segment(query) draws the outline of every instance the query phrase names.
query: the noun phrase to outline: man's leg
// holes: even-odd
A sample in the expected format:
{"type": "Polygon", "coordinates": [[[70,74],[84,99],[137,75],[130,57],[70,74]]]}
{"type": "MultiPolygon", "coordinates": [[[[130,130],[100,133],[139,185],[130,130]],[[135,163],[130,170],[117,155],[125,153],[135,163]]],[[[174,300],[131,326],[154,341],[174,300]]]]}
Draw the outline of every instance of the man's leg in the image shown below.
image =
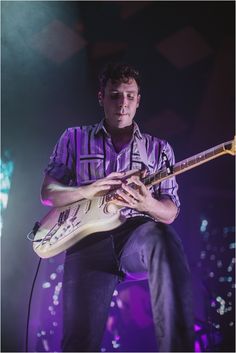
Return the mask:
{"type": "Polygon", "coordinates": [[[123,248],[120,259],[122,268],[124,272],[131,273],[147,271],[150,290],[154,324],[159,347],[159,351],[165,352],[182,351],[193,351],[194,339],[192,305],[191,283],[189,269],[180,239],[170,226],[165,225],[161,223],[156,223],[152,221],[148,222],[137,227],[131,234],[123,248]]]}
{"type": "Polygon", "coordinates": [[[62,350],[66,352],[100,351],[100,347],[106,323],[112,296],[115,288],[119,281],[116,271],[116,264],[113,255],[112,242],[109,237],[83,248],[75,251],[66,256],[64,271],[63,288],[63,320],[64,328],[62,344],[62,350]]]}

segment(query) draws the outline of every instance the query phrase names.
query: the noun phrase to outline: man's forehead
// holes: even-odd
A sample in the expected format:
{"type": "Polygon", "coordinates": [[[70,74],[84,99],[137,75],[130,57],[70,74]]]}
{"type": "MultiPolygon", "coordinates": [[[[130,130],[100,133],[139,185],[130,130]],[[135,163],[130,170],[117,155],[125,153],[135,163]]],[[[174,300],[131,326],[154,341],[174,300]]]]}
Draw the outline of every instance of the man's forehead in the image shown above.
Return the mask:
{"type": "Polygon", "coordinates": [[[122,82],[116,81],[118,82],[113,82],[109,79],[106,86],[107,90],[112,91],[127,91],[138,92],[138,86],[136,82],[133,78],[131,78],[126,82],[122,82]]]}

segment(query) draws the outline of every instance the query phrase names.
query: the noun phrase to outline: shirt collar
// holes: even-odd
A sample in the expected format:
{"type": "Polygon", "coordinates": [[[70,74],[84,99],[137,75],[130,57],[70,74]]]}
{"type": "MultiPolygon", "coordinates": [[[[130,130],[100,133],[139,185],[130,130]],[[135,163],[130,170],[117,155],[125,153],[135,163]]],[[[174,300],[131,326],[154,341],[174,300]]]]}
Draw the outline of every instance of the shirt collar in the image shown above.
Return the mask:
{"type": "MultiPolygon", "coordinates": [[[[102,119],[97,125],[95,131],[95,135],[96,135],[103,130],[107,136],[108,134],[108,133],[104,125],[104,120],[106,119],[102,119]]],[[[134,126],[133,135],[138,137],[139,139],[143,139],[143,137],[141,133],[137,123],[135,121],[133,122],[134,126]]]]}

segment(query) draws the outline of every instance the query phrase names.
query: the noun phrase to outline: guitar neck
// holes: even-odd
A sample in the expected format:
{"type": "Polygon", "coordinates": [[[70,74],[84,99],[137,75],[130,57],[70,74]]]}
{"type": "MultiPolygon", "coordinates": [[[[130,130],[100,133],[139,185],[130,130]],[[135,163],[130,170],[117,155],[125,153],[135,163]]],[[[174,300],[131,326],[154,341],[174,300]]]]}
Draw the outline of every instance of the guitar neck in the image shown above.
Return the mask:
{"type": "Polygon", "coordinates": [[[143,178],[142,182],[148,187],[159,183],[169,178],[182,173],[193,168],[194,168],[211,160],[226,154],[232,154],[232,146],[234,141],[233,140],[221,144],[207,150],[203,152],[197,154],[189,158],[183,160],[177,163],[169,168],[165,168],[153,174],[143,178]]]}
{"type": "MultiPolygon", "coordinates": [[[[236,142],[234,137],[234,140],[229,141],[216,146],[195,155],[189,158],[183,160],[177,163],[169,168],[165,168],[153,174],[146,176],[140,180],[148,187],[150,187],[176,175],[183,173],[186,171],[196,167],[220,156],[227,154],[236,155],[236,142]]],[[[116,192],[117,188],[106,195],[106,201],[108,202],[113,200],[119,198],[116,192]]],[[[138,186],[134,183],[128,184],[135,189],[138,186]]]]}

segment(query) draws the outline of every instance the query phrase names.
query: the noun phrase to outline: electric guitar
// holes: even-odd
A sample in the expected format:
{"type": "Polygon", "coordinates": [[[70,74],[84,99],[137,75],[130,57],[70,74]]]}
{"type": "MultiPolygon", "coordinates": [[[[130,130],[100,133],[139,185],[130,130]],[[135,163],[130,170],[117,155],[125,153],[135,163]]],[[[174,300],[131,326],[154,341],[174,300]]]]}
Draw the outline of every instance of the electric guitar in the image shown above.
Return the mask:
{"type": "MultiPolygon", "coordinates": [[[[34,235],[34,239],[30,239],[33,243],[33,250],[42,258],[48,258],[57,255],[70,247],[90,234],[98,232],[111,230],[119,226],[125,222],[125,218],[120,215],[120,207],[111,202],[118,198],[117,188],[104,195],[98,196],[91,200],[84,199],[80,201],[61,207],[53,208],[40,222],[36,222],[34,227],[30,234],[34,235]]],[[[225,154],[236,155],[236,136],[233,140],[223,143],[191,157],[183,160],[170,167],[166,168],[140,179],[147,187],[160,183],[166,179],[184,172],[225,154]]],[[[124,177],[128,180],[131,175],[136,174],[140,175],[140,171],[131,171],[124,177]]],[[[129,186],[134,187],[136,184],[130,182],[129,186]]]]}

